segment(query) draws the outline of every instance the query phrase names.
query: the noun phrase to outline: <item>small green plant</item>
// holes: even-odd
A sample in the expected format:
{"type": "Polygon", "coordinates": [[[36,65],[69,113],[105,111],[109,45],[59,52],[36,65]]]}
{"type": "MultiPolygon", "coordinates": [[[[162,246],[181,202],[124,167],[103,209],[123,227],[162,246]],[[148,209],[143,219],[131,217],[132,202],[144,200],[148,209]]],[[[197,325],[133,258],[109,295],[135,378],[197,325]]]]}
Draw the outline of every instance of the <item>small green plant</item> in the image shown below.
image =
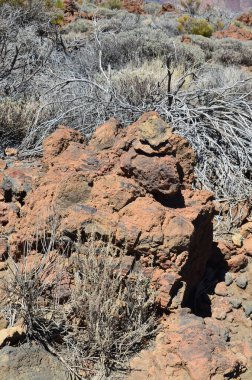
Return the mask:
{"type": "Polygon", "coordinates": [[[58,12],[54,14],[51,20],[51,23],[52,25],[61,26],[63,25],[64,18],[64,14],[60,12],[58,12]]]}
{"type": "Polygon", "coordinates": [[[235,26],[239,28],[242,28],[243,25],[242,24],[240,21],[235,20],[234,23],[235,26]]]}
{"type": "Polygon", "coordinates": [[[64,2],[61,0],[56,0],[55,2],[55,6],[57,9],[64,10],[64,2]]]}
{"type": "Polygon", "coordinates": [[[195,34],[196,35],[201,35],[205,37],[211,37],[211,36],[214,31],[214,29],[212,25],[205,19],[201,18],[195,18],[188,15],[184,15],[180,17],[179,17],[177,21],[178,21],[178,30],[183,33],[195,34]]]}
{"type": "Polygon", "coordinates": [[[112,10],[118,10],[122,8],[122,1],[120,0],[107,0],[107,1],[103,6],[112,10]]]}

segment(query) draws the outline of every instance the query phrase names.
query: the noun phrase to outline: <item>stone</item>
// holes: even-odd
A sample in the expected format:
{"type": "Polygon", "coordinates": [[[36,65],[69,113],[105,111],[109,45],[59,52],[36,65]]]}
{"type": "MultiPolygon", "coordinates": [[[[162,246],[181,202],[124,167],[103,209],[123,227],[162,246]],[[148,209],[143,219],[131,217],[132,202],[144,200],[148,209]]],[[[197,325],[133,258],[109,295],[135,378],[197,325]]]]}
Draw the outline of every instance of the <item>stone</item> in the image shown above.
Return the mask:
{"type": "Polygon", "coordinates": [[[8,247],[7,240],[3,238],[0,238],[0,261],[3,261],[7,259],[8,255],[8,247]]]}
{"type": "Polygon", "coordinates": [[[14,344],[24,339],[26,334],[25,329],[23,326],[15,326],[11,327],[0,330],[0,348],[8,344],[14,344]]]}
{"type": "Polygon", "coordinates": [[[227,262],[228,267],[231,272],[237,272],[241,269],[245,268],[247,266],[248,262],[248,260],[244,253],[238,253],[230,258],[227,262]]]}
{"type": "Polygon", "coordinates": [[[56,380],[69,380],[70,376],[66,371],[60,361],[51,355],[41,346],[37,346],[33,344],[26,343],[19,347],[13,347],[7,346],[0,350],[0,358],[1,380],[47,380],[51,379],[56,380]]]}
{"type": "Polygon", "coordinates": [[[252,257],[252,235],[248,237],[244,240],[244,242],[243,247],[246,254],[248,256],[252,257]]]}
{"type": "Polygon", "coordinates": [[[218,320],[225,320],[227,316],[227,314],[231,312],[232,310],[232,309],[228,300],[226,297],[227,296],[217,296],[219,297],[215,297],[212,301],[211,307],[212,311],[212,317],[218,320]]]}
{"type": "Polygon", "coordinates": [[[241,299],[233,298],[229,298],[229,301],[233,308],[238,309],[240,306],[241,308],[242,302],[242,300],[241,299]]]}
{"type": "Polygon", "coordinates": [[[191,314],[185,309],[182,308],[175,313],[171,314],[167,320],[163,322],[163,327],[158,335],[153,347],[141,351],[130,363],[132,370],[126,380],[143,380],[147,379],[154,380],[164,379],[189,380],[207,380],[211,379],[213,373],[219,376],[219,380],[223,378],[223,373],[232,373],[234,370],[241,374],[241,362],[231,350],[227,341],[228,339],[227,332],[223,330],[222,322],[208,318],[204,319],[191,314]]]}
{"type": "Polygon", "coordinates": [[[122,4],[124,9],[125,9],[130,13],[140,14],[144,14],[144,1],[142,0],[123,0],[122,4]]]}
{"type": "Polygon", "coordinates": [[[245,314],[245,315],[248,319],[252,314],[252,301],[244,303],[243,307],[245,314]]]}
{"type": "Polygon", "coordinates": [[[220,239],[217,243],[217,249],[222,255],[225,260],[227,260],[231,259],[232,255],[234,255],[236,253],[236,249],[234,245],[232,243],[221,240],[220,239]]]}
{"type": "Polygon", "coordinates": [[[249,237],[251,234],[252,236],[252,221],[248,222],[242,225],[240,229],[240,234],[242,235],[243,239],[245,239],[249,237]]]}
{"type": "Polygon", "coordinates": [[[7,164],[5,160],[1,159],[0,160],[0,171],[3,171],[7,166],[7,164]]]}
{"type": "Polygon", "coordinates": [[[239,247],[243,247],[242,246],[243,239],[241,234],[239,233],[234,233],[236,234],[232,235],[232,240],[235,246],[239,247]]]}
{"type": "Polygon", "coordinates": [[[219,282],[215,287],[215,294],[221,296],[227,296],[228,292],[227,293],[227,288],[225,282],[219,282]]]}
{"type": "Polygon", "coordinates": [[[108,122],[105,123],[101,126],[97,128],[93,135],[91,139],[90,144],[95,147],[96,150],[102,150],[112,148],[116,141],[116,137],[118,134],[120,130],[120,123],[115,118],[111,118],[108,122]]]}
{"type": "Polygon", "coordinates": [[[8,322],[5,317],[1,312],[0,315],[0,330],[6,329],[8,326],[8,322]]]}
{"type": "Polygon", "coordinates": [[[66,150],[69,145],[72,141],[81,143],[81,144],[85,143],[85,139],[83,135],[79,132],[64,126],[59,126],[57,130],[43,141],[43,155],[44,161],[50,164],[50,162],[53,158],[57,156],[65,150],[66,150]]]}
{"type": "MultiPolygon", "coordinates": [[[[26,270],[31,270],[40,256],[44,239],[56,229],[55,248],[47,257],[48,262],[56,257],[61,268],[70,265],[71,270],[74,266],[74,255],[80,254],[75,249],[88,249],[89,235],[95,233],[104,240],[110,237],[116,245],[125,247],[126,255],[121,265],[124,276],[132,270],[132,276],[142,273],[151,282],[160,314],[164,312],[161,329],[152,347],[146,347],[137,360],[144,360],[137,365],[144,370],[135,374],[137,379],[165,378],[179,380],[208,380],[215,375],[221,378],[226,374],[240,374],[241,362],[231,352],[225,327],[230,312],[234,317],[234,323],[245,315],[242,309],[233,310],[227,294],[230,290],[224,280],[216,286],[216,294],[211,295],[213,318],[201,318],[190,313],[192,297],[206,273],[210,273],[209,263],[216,257],[213,248],[213,219],[214,215],[213,194],[205,190],[193,190],[195,155],[187,140],[173,132],[171,127],[154,112],[148,112],[127,128],[123,128],[117,120],[111,119],[97,129],[89,142],[77,131],[61,126],[43,141],[43,158],[27,160],[6,159],[7,164],[0,173],[0,231],[7,243],[10,254],[22,269],[22,253],[27,240],[34,249],[26,261],[26,270]],[[80,236],[84,244],[78,244],[80,236]]],[[[49,355],[37,347],[24,345],[25,353],[18,347],[4,347],[0,352],[1,377],[11,379],[64,379],[64,375],[57,363],[53,364],[49,355]]],[[[223,242],[216,249],[221,262],[230,267],[230,272],[236,272],[247,266],[248,258],[241,247],[239,251],[234,244],[223,242]]],[[[57,293],[60,303],[69,298],[73,285],[73,276],[70,270],[61,276],[57,293]]],[[[7,326],[3,324],[5,335],[3,345],[20,343],[23,334],[6,334],[7,326]]],[[[46,275],[45,284],[51,284],[55,271],[46,275]]],[[[6,261],[1,261],[0,278],[4,278],[6,261]]],[[[215,281],[215,265],[208,279],[215,281]]],[[[114,259],[112,268],[118,264],[114,259]]]]}
{"type": "Polygon", "coordinates": [[[233,278],[231,273],[230,272],[226,272],[228,273],[225,273],[225,283],[228,287],[229,286],[233,283],[233,278]]]}
{"type": "Polygon", "coordinates": [[[248,279],[246,274],[242,274],[238,275],[235,281],[237,286],[242,289],[245,289],[246,288],[248,283],[248,279]]]}
{"type": "Polygon", "coordinates": [[[158,13],[162,14],[166,13],[175,12],[176,10],[175,6],[173,4],[169,3],[166,3],[162,4],[162,7],[160,12],[158,13]]]}
{"type": "Polygon", "coordinates": [[[15,148],[13,148],[9,147],[5,149],[5,155],[8,157],[16,156],[18,154],[18,150],[15,148]]]}
{"type": "Polygon", "coordinates": [[[248,41],[252,40],[252,33],[251,31],[246,29],[247,28],[241,28],[233,24],[230,24],[226,29],[222,31],[218,31],[213,34],[213,37],[218,38],[230,38],[239,40],[244,41],[248,41]]]}
{"type": "Polygon", "coordinates": [[[179,176],[176,165],[176,160],[172,157],[168,156],[162,157],[155,157],[143,155],[139,155],[135,156],[135,153],[130,151],[121,156],[121,168],[126,176],[130,176],[135,178],[137,182],[149,192],[155,194],[162,194],[171,196],[177,194],[179,190],[180,183],[179,176]]]}

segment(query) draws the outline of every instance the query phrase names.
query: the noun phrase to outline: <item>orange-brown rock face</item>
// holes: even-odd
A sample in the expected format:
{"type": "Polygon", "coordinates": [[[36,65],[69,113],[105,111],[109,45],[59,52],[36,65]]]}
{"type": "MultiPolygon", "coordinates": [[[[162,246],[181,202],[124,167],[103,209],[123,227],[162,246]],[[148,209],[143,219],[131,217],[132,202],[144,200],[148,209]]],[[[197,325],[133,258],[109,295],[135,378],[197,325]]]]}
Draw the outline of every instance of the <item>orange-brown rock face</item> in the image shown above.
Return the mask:
{"type": "Polygon", "coordinates": [[[247,28],[239,28],[238,26],[234,25],[230,25],[228,28],[222,31],[218,31],[214,33],[214,37],[219,38],[230,38],[237,39],[243,41],[248,41],[252,40],[252,33],[251,31],[246,29],[247,28]]]}
{"type": "Polygon", "coordinates": [[[143,351],[131,361],[132,372],[127,379],[130,380],[143,380],[147,379],[154,380],[164,379],[187,380],[203,380],[231,378],[237,378],[236,375],[242,372],[242,363],[230,350],[227,346],[228,336],[227,331],[223,330],[221,325],[218,321],[207,318],[205,320],[192,314],[186,309],[181,309],[177,313],[170,316],[163,323],[163,330],[157,337],[155,345],[152,349],[143,351]]]}
{"type": "MultiPolygon", "coordinates": [[[[252,224],[249,220],[232,242],[220,241],[213,251],[212,223],[213,215],[212,194],[206,191],[192,190],[195,156],[187,141],[172,132],[171,128],[155,112],[145,114],[136,122],[127,128],[122,128],[118,120],[112,119],[97,129],[88,145],[80,132],[61,126],[44,141],[43,159],[18,161],[17,156],[9,156],[0,163],[0,268],[4,267],[9,252],[18,259],[22,254],[22,247],[27,240],[37,242],[56,228],[58,241],[53,255],[74,244],[80,236],[84,237],[94,231],[103,236],[112,236],[118,245],[126,245],[127,253],[124,264],[125,275],[130,270],[144,272],[151,280],[152,286],[157,290],[156,299],[165,314],[162,327],[152,348],[144,350],[131,362],[132,372],[127,380],[158,380],[162,379],[207,380],[238,378],[243,371],[250,366],[251,351],[248,331],[252,308],[249,299],[252,288],[250,280],[252,271],[243,272],[251,260],[252,253],[251,240],[252,224]],[[249,325],[244,331],[232,332],[230,326],[233,320],[249,325]],[[210,284],[215,286],[207,299],[204,293],[210,284]],[[188,306],[201,317],[191,314],[188,306]],[[226,273],[222,273],[223,262],[226,273]],[[211,312],[204,312],[211,306],[211,312]]],[[[72,278],[65,277],[63,297],[67,296],[72,278]]],[[[34,251],[31,256],[31,261],[39,252],[34,251]]]]}
{"type": "Polygon", "coordinates": [[[167,309],[179,288],[183,288],[181,303],[185,290],[188,295],[201,278],[205,270],[206,263],[211,254],[212,234],[212,211],[211,194],[205,191],[192,191],[194,155],[186,140],[172,133],[171,128],[155,113],[147,113],[136,122],[126,129],[121,128],[119,123],[113,119],[97,129],[88,146],[79,132],[61,127],[44,141],[43,165],[31,182],[30,169],[21,167],[17,170],[10,168],[4,169],[1,184],[3,199],[12,194],[10,203],[3,203],[2,224],[5,228],[12,227],[13,232],[9,238],[9,243],[13,254],[20,255],[20,249],[26,239],[31,240],[48,230],[53,221],[57,219],[59,235],[75,240],[79,230],[82,234],[96,231],[102,235],[113,235],[118,243],[127,243],[129,254],[139,257],[138,263],[149,275],[160,290],[159,300],[162,307],[167,309]],[[14,206],[19,208],[15,218],[8,223],[8,215],[13,212],[14,206]]]}
{"type": "Polygon", "coordinates": [[[144,1],[142,0],[123,0],[123,8],[127,10],[128,12],[138,14],[143,14],[144,12],[144,1]]]}

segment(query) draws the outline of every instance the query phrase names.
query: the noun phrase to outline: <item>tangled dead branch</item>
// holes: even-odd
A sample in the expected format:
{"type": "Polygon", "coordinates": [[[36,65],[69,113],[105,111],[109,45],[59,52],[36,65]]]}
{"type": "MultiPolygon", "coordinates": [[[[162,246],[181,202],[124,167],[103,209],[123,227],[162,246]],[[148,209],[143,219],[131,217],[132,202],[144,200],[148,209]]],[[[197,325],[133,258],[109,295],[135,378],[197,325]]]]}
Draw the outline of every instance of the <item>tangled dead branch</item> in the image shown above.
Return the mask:
{"type": "MultiPolygon", "coordinates": [[[[131,81],[131,88],[120,88],[114,83],[113,72],[108,72],[102,82],[94,79],[73,77],[57,83],[50,91],[51,102],[55,105],[60,97],[62,111],[41,125],[35,124],[27,137],[23,142],[22,149],[30,154],[39,153],[42,141],[46,135],[61,121],[71,125],[71,120],[75,121],[75,127],[79,127],[86,135],[91,135],[96,126],[113,116],[121,119],[127,125],[133,122],[146,111],[155,110],[170,123],[175,131],[189,140],[197,155],[197,164],[196,168],[197,178],[196,186],[214,191],[217,199],[230,201],[247,199],[251,194],[252,187],[251,178],[252,150],[252,101],[251,78],[241,80],[228,87],[201,88],[201,74],[193,72],[186,73],[171,84],[171,72],[168,68],[168,72],[164,78],[146,91],[146,83],[141,88],[141,83],[131,81]],[[140,92],[141,101],[135,102],[132,95],[140,92]],[[187,77],[191,77],[191,83],[184,89],[187,77]],[[171,90],[164,93],[164,88],[171,90]],[[130,95],[126,94],[130,91],[130,95]]],[[[48,105],[44,105],[38,112],[42,112],[48,105]]]]}

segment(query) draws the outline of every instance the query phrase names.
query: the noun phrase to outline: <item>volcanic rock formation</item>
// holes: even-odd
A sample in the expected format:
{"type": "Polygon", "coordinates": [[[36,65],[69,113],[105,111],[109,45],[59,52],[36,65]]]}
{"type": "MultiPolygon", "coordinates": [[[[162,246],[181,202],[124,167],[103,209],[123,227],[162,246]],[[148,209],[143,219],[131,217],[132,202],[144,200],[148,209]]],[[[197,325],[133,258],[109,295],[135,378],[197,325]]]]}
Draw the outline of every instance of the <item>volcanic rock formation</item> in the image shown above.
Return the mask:
{"type": "MultiPolygon", "coordinates": [[[[44,141],[43,158],[20,161],[16,156],[9,156],[0,162],[0,257],[2,274],[9,254],[17,261],[22,256],[25,243],[29,242],[39,250],[41,240],[50,235],[53,228],[57,230],[57,247],[59,252],[74,244],[78,237],[96,233],[102,236],[112,236],[116,244],[126,246],[127,254],[126,270],[143,271],[151,280],[157,291],[157,303],[166,314],[172,312],[163,322],[163,331],[158,335],[154,349],[141,353],[142,362],[139,358],[133,360],[132,367],[143,371],[131,373],[132,379],[160,379],[160,372],[169,378],[203,380],[238,377],[245,369],[250,352],[247,348],[238,352],[230,351],[228,334],[223,331],[222,320],[240,303],[236,300],[231,300],[235,306],[230,306],[228,286],[234,287],[233,294],[245,291],[237,285],[245,284],[246,276],[240,276],[239,271],[245,268],[251,255],[251,223],[241,230],[241,248],[221,241],[213,250],[213,195],[205,190],[193,190],[195,154],[185,139],[173,133],[171,127],[154,112],[144,114],[137,122],[124,129],[117,120],[111,119],[97,129],[89,144],[80,132],[61,126],[44,141]],[[197,303],[202,297],[201,287],[208,271],[207,263],[212,263],[212,268],[219,265],[218,254],[229,272],[225,284],[220,277],[212,302],[212,312],[217,318],[211,319],[197,303]],[[189,308],[196,312],[198,316],[192,314],[189,308]]],[[[246,303],[246,315],[250,316],[250,304],[246,303]]]]}

